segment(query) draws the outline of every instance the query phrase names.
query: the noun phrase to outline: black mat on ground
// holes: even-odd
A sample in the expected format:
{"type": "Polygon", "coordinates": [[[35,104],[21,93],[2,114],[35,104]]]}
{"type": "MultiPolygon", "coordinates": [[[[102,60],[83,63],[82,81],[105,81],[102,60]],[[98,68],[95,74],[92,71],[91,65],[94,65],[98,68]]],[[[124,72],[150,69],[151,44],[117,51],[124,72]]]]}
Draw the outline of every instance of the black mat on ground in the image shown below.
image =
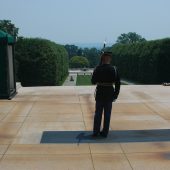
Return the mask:
{"type": "Polygon", "coordinates": [[[57,143],[55,144],[62,143],[108,143],[115,143],[122,142],[120,143],[135,142],[153,142],[170,141],[170,130],[168,129],[160,129],[154,130],[156,129],[152,130],[130,130],[114,131],[110,131],[110,132],[107,138],[103,138],[100,136],[95,138],[91,136],[92,132],[90,131],[44,131],[41,139],[41,143],[57,143]]]}

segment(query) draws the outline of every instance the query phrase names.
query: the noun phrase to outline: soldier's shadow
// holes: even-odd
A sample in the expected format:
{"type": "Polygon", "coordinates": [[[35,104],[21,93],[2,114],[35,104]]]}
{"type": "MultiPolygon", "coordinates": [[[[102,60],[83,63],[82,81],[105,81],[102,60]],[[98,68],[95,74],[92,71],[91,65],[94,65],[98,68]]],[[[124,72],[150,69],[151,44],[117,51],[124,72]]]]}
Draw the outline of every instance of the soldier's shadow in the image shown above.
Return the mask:
{"type": "Polygon", "coordinates": [[[96,137],[97,138],[92,137],[92,131],[44,131],[41,139],[41,143],[78,143],[76,144],[83,143],[115,143],[140,142],[153,142],[170,141],[170,129],[155,129],[151,130],[130,130],[110,131],[108,137],[106,138],[104,138],[100,136],[96,137]]]}

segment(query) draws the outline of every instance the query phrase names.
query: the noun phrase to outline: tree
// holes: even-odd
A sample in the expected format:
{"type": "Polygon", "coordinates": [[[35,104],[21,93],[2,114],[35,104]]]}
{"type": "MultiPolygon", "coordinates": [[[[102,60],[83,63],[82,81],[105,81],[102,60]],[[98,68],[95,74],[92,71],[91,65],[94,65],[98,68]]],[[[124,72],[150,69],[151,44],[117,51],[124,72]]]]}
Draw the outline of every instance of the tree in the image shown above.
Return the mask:
{"type": "Polygon", "coordinates": [[[10,34],[15,37],[19,36],[18,35],[19,28],[16,27],[15,24],[11,23],[11,20],[0,20],[0,28],[1,30],[10,34]]]}
{"type": "Polygon", "coordinates": [[[99,63],[100,59],[100,50],[99,50],[95,48],[90,48],[92,49],[86,48],[83,50],[83,54],[88,60],[91,68],[92,67],[97,67],[95,66],[99,63]]]}
{"type": "Polygon", "coordinates": [[[77,46],[73,45],[67,45],[69,44],[65,45],[65,49],[66,49],[68,53],[69,59],[73,57],[73,56],[77,56],[78,54],[78,52],[79,48],[77,46]]]}
{"type": "Polygon", "coordinates": [[[142,42],[146,41],[146,39],[134,32],[130,32],[126,34],[125,33],[120,35],[117,39],[116,43],[117,42],[119,44],[132,44],[140,42],[142,42]]]}
{"type": "Polygon", "coordinates": [[[87,58],[80,56],[75,56],[71,58],[70,61],[70,67],[73,68],[81,68],[88,67],[89,66],[89,62],[87,58]]]}
{"type": "Polygon", "coordinates": [[[81,48],[79,48],[77,52],[77,56],[82,56],[83,54],[83,49],[81,48]]]}
{"type": "Polygon", "coordinates": [[[99,50],[95,48],[79,48],[78,46],[72,45],[67,45],[69,44],[65,45],[65,49],[67,50],[69,57],[70,60],[73,56],[84,56],[89,61],[89,65],[90,67],[94,67],[99,63],[100,57],[100,50],[99,50]]]}

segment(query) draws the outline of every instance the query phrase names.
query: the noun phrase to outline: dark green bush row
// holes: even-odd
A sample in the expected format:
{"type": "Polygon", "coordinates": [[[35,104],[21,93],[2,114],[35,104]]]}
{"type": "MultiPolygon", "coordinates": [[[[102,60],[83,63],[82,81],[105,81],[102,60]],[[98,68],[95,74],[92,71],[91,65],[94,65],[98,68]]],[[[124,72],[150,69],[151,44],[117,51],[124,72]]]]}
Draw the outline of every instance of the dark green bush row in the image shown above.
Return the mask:
{"type": "Polygon", "coordinates": [[[112,50],[113,54],[113,64],[117,65],[120,71],[121,76],[122,78],[146,84],[158,84],[164,82],[170,82],[170,39],[164,39],[162,40],[150,41],[146,42],[133,44],[129,45],[114,45],[111,50],[112,50]]]}
{"type": "Polygon", "coordinates": [[[68,73],[68,55],[64,47],[48,40],[41,39],[37,38],[21,38],[17,41],[15,49],[15,54],[17,65],[17,76],[19,80],[23,86],[43,86],[60,85],[60,84],[66,76],[68,73]]]}

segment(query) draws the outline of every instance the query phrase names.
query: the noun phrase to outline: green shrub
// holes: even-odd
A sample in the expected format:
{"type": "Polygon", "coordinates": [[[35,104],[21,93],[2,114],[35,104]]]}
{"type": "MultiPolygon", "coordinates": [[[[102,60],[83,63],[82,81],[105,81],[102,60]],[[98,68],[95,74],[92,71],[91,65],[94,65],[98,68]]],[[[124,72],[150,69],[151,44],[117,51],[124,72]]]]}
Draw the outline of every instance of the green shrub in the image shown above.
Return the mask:
{"type": "Polygon", "coordinates": [[[18,78],[23,86],[46,86],[59,85],[60,83],[65,77],[68,73],[68,55],[64,47],[48,40],[41,39],[37,38],[21,38],[17,41],[15,49],[15,55],[18,66],[17,72],[18,74],[18,78]]]}
{"type": "Polygon", "coordinates": [[[110,49],[113,53],[113,64],[118,66],[120,73],[121,77],[133,81],[135,81],[146,84],[158,84],[164,82],[170,82],[170,39],[164,39],[162,40],[150,41],[146,42],[133,44],[129,45],[115,45],[110,49]]]}

